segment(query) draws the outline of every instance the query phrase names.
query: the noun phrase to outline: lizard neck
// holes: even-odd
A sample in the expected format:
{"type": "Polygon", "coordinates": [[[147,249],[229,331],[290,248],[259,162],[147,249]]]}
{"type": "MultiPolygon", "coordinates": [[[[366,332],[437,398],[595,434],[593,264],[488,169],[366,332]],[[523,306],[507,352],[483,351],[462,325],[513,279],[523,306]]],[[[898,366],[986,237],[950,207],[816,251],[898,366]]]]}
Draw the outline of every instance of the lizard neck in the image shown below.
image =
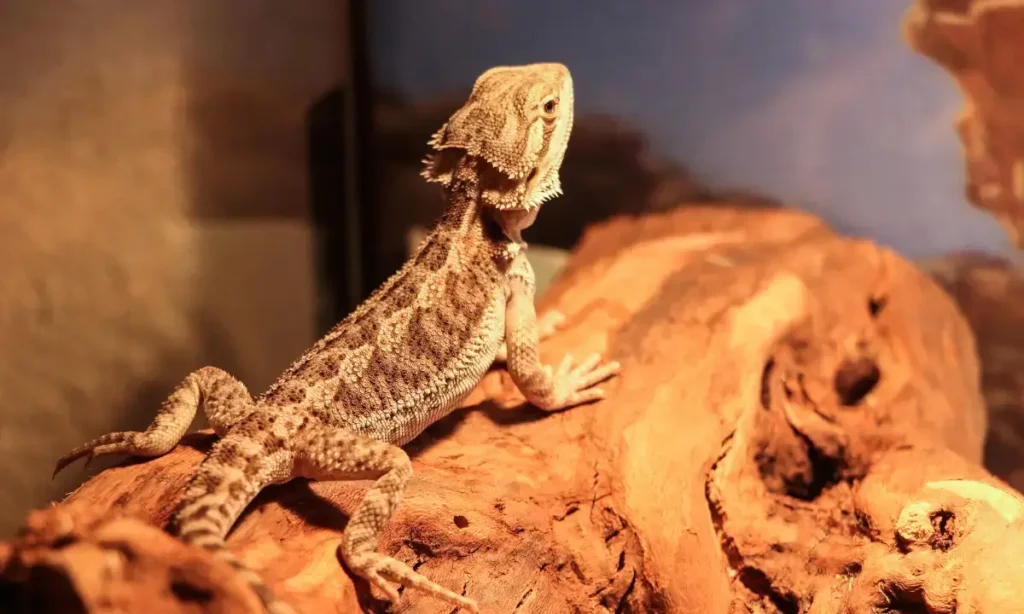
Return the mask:
{"type": "Polygon", "coordinates": [[[455,184],[446,191],[447,208],[437,225],[437,229],[450,236],[475,242],[487,241],[493,233],[489,232],[486,215],[471,185],[455,184]]]}
{"type": "Polygon", "coordinates": [[[486,178],[480,173],[480,167],[487,165],[479,163],[474,157],[468,157],[461,161],[453,174],[453,178],[446,190],[447,209],[435,229],[465,245],[485,245],[503,252],[511,244],[521,242],[516,238],[511,237],[503,228],[496,211],[484,204],[481,194],[486,178]]]}

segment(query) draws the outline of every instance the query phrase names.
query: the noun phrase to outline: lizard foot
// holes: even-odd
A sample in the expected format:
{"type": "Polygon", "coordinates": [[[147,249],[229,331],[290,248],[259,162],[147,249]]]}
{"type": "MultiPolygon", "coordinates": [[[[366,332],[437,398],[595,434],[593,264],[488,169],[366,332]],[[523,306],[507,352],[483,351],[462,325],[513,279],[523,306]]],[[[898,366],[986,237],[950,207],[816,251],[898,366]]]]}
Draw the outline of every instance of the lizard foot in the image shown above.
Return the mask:
{"type": "Polygon", "coordinates": [[[594,354],[580,364],[573,366],[573,357],[567,354],[555,371],[550,365],[544,367],[545,372],[552,383],[552,390],[542,405],[542,409],[553,410],[562,409],[604,398],[605,394],[604,390],[593,386],[619,373],[620,364],[614,361],[601,364],[601,355],[594,354]]]}
{"type": "Polygon", "coordinates": [[[86,459],[84,467],[88,467],[94,457],[117,453],[130,454],[141,454],[152,455],[149,449],[155,446],[148,446],[144,433],[128,431],[129,432],[116,432],[101,436],[75,449],[58,459],[53,475],[54,478],[63,468],[83,457],[86,459]]]}
{"type": "Polygon", "coordinates": [[[350,570],[384,592],[393,605],[397,605],[401,595],[389,581],[408,587],[421,590],[476,614],[479,614],[479,609],[475,601],[455,593],[431,581],[396,559],[374,552],[366,552],[345,556],[344,551],[339,548],[339,553],[350,570]]]}

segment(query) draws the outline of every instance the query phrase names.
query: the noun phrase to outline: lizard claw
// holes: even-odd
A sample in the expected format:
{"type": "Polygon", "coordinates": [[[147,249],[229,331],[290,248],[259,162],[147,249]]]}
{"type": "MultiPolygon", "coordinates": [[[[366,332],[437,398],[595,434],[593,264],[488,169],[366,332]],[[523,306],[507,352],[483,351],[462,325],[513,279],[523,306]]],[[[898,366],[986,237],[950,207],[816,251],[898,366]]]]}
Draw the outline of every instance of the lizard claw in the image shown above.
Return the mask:
{"type": "Polygon", "coordinates": [[[83,457],[87,457],[83,469],[87,468],[93,457],[92,448],[78,448],[58,459],[54,470],[52,474],[51,479],[55,478],[57,474],[70,464],[83,457]]]}

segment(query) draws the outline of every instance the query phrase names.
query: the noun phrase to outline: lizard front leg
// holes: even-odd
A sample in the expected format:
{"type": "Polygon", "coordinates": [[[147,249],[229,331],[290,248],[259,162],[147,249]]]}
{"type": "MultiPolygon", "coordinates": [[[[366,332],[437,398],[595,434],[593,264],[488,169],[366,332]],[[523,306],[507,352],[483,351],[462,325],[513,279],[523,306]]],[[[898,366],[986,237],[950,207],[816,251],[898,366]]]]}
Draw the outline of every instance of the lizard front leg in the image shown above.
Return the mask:
{"type": "Polygon", "coordinates": [[[509,372],[516,385],[531,403],[549,411],[565,408],[603,398],[604,390],[593,386],[618,373],[621,365],[614,361],[601,364],[601,356],[597,354],[574,366],[571,355],[566,355],[556,369],[540,363],[539,344],[541,337],[541,327],[535,312],[534,301],[535,284],[532,268],[524,255],[510,269],[506,290],[507,296],[505,342],[507,349],[506,361],[509,372]]]}
{"type": "MultiPolygon", "coordinates": [[[[537,325],[538,341],[542,342],[551,336],[561,328],[565,321],[565,316],[559,311],[555,310],[551,310],[537,317],[537,325]]],[[[496,354],[495,361],[503,363],[507,361],[508,349],[507,341],[502,341],[496,354]]]]}
{"type": "Polygon", "coordinates": [[[475,613],[480,612],[475,602],[431,581],[402,562],[377,552],[381,531],[396,509],[412,472],[412,466],[406,453],[399,447],[339,428],[321,425],[296,441],[295,474],[319,480],[376,479],[349,520],[338,551],[349,570],[383,591],[395,606],[401,595],[390,582],[417,589],[475,613]]]}
{"type": "Polygon", "coordinates": [[[244,385],[225,371],[214,367],[205,367],[188,375],[175,389],[163,404],[148,428],[143,432],[130,431],[110,433],[97,438],[73,450],[58,460],[54,472],[54,476],[69,464],[82,457],[86,457],[86,466],[94,456],[113,454],[124,454],[154,457],[165,454],[175,447],[186,433],[193,421],[199,405],[203,405],[210,423],[218,434],[223,434],[248,414],[252,407],[252,399],[244,385]]]}

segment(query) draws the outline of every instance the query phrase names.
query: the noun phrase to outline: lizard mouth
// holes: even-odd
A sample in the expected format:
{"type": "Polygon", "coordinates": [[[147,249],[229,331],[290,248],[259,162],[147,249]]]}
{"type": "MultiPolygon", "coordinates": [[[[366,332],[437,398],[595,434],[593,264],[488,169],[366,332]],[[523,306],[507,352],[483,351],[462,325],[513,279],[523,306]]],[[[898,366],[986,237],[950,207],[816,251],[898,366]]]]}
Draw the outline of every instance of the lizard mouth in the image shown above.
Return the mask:
{"type": "Polygon", "coordinates": [[[523,243],[521,232],[533,224],[537,216],[538,210],[509,209],[498,212],[497,219],[504,233],[509,240],[518,243],[523,243]]]}

